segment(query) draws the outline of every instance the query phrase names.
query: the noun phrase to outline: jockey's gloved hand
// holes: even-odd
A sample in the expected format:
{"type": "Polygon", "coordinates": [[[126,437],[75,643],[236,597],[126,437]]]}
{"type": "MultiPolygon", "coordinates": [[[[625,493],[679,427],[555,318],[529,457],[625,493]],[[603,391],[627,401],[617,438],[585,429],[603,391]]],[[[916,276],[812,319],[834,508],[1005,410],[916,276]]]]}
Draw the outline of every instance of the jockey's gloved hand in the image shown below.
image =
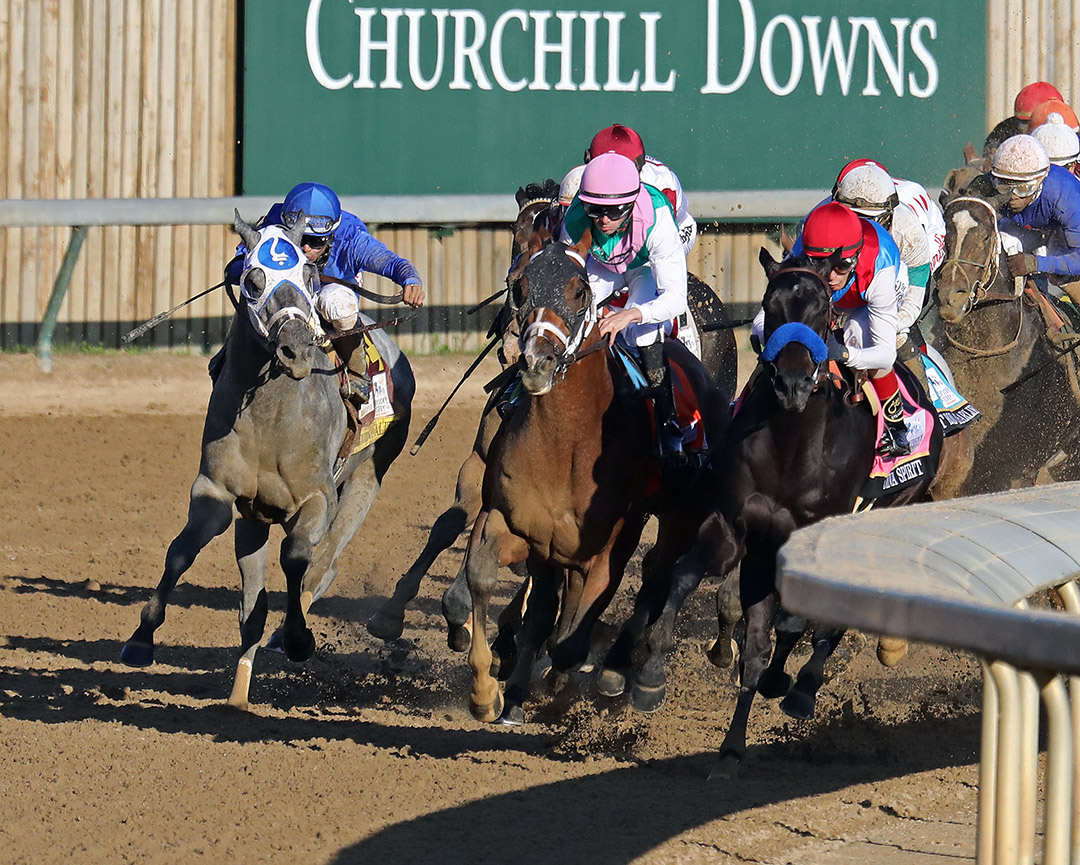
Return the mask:
{"type": "Polygon", "coordinates": [[[828,359],[846,363],[849,359],[849,353],[847,347],[838,341],[834,334],[830,333],[827,340],[828,359]]]}
{"type": "Polygon", "coordinates": [[[1007,264],[1010,275],[1014,277],[1024,276],[1038,272],[1037,256],[1026,253],[1018,253],[1007,257],[1007,264]]]}

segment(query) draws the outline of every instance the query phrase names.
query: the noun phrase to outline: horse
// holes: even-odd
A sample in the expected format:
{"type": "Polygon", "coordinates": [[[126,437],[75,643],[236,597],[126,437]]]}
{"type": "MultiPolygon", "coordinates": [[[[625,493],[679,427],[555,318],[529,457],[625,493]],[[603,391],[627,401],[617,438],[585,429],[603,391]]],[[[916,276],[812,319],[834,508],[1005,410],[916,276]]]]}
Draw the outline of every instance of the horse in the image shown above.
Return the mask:
{"type": "MultiPolygon", "coordinates": [[[[501,420],[494,407],[502,392],[497,387],[492,393],[483,411],[473,446],[458,472],[454,503],[435,519],[423,549],[396,584],[393,594],[372,616],[366,625],[370,634],[384,640],[397,639],[403,633],[405,609],[418,593],[423,580],[439,555],[451,546],[473,524],[480,510],[480,489],[489,447],[501,420]]],[[[737,378],[737,346],[732,328],[723,326],[728,321],[723,304],[710,287],[694,275],[688,273],[688,311],[680,320],[684,340],[696,345],[702,362],[722,392],[734,394],[737,378]]],[[[564,212],[558,201],[559,185],[553,178],[541,182],[519,187],[515,196],[519,211],[512,228],[513,236],[507,289],[511,288],[509,275],[514,273],[530,239],[542,230],[557,238],[564,212]]],[[[519,338],[514,293],[507,290],[506,300],[488,334],[501,340],[499,358],[504,370],[517,364],[520,356],[519,338]]],[[[465,651],[470,635],[451,611],[447,616],[449,646],[456,651],[465,651]]],[[[510,617],[520,606],[516,601],[506,613],[510,617]]]]}
{"type": "Polygon", "coordinates": [[[315,641],[306,619],[310,604],[326,592],[337,573],[340,556],[366,516],[386,472],[406,442],[415,383],[409,363],[389,337],[377,328],[370,335],[389,368],[393,418],[383,435],[361,449],[339,455],[346,438],[348,412],[340,390],[341,366],[323,349],[324,335],[314,306],[313,285],[319,274],[299,247],[304,220],[288,231],[274,225],[255,230],[236,213],[233,225],[248,249],[237,310],[228,340],[224,364],[211,393],[204,425],[199,472],[192,486],[186,524],[167,549],[163,576],[141,614],[140,624],[121,650],[124,663],[145,667],[154,661],[154,632],[163,623],[169,595],[200,551],[235,521],[235,548],[242,579],[240,614],[240,655],[228,704],[246,711],[254,656],[263,635],[268,605],[265,577],[270,525],[285,528],[279,556],[287,584],[287,605],[279,643],[290,660],[303,662],[315,652],[315,641]]]}
{"type": "MultiPolygon", "coordinates": [[[[584,258],[592,240],[588,231],[576,246],[548,239],[543,231],[530,241],[529,256],[513,279],[518,321],[522,330],[522,403],[507,414],[490,447],[483,483],[481,509],[470,534],[462,567],[467,593],[450,590],[444,600],[457,616],[470,618],[471,711],[478,720],[521,724],[533,665],[545,644],[556,671],[578,668],[589,654],[592,627],[614,595],[650,512],[659,516],[658,544],[650,551],[634,612],[605,662],[610,684],[630,666],[630,650],[666,596],[666,578],[672,562],[693,541],[699,498],[691,493],[698,473],[686,467],[665,472],[655,493],[649,483],[658,466],[646,404],[614,366],[596,324],[584,258]],[[525,561],[528,567],[528,600],[513,648],[496,658],[486,638],[487,611],[499,567],[525,561]],[[492,672],[509,670],[504,697],[492,672]]],[[[668,358],[677,360],[698,399],[707,440],[717,441],[728,421],[727,402],[690,352],[675,339],[664,342],[668,358]]]]}
{"type": "Polygon", "coordinates": [[[983,419],[971,428],[976,449],[970,492],[988,492],[1039,481],[1080,479],[1080,411],[1063,362],[1052,362],[1059,350],[1046,334],[1036,299],[1007,274],[995,207],[980,197],[958,196],[947,203],[944,211],[946,223],[946,257],[938,276],[935,308],[928,317],[930,339],[938,346],[952,370],[958,388],[983,413],[983,419]]]}
{"type": "MultiPolygon", "coordinates": [[[[849,513],[858,506],[875,457],[876,419],[865,406],[852,401],[851,381],[826,370],[826,341],[832,320],[826,265],[803,255],[779,264],[762,248],[760,259],[769,281],[764,297],[766,349],[742,396],[723,441],[710,459],[715,481],[710,514],[703,521],[692,550],[674,565],[671,593],[647,638],[649,657],[644,666],[653,687],[664,686],[664,657],[672,649],[675,618],[682,604],[707,573],[722,577],[738,565],[738,589],[746,632],[740,659],[740,689],[733,718],[721,750],[722,773],[731,774],[745,753],[747,721],[754,696],[782,697],[782,709],[795,718],[813,717],[817,692],[824,680],[824,663],[842,638],[844,629],[813,627],[812,655],[794,682],[784,669],[789,654],[811,623],[780,608],[775,586],[777,552],[795,530],[829,516],[849,513]]],[[[889,507],[926,499],[942,444],[941,424],[935,420],[923,475],[915,484],[875,499],[873,507],[889,507]]],[[[716,652],[730,663],[729,641],[717,640],[716,652]]]]}

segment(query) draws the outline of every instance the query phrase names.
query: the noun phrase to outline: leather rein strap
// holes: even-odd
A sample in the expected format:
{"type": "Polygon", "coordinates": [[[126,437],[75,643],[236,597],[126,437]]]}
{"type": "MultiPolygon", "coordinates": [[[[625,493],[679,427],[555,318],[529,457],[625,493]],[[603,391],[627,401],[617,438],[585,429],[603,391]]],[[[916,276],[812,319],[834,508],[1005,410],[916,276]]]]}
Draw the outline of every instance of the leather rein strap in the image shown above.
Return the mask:
{"type": "Polygon", "coordinates": [[[319,278],[321,282],[341,285],[350,288],[356,292],[362,297],[372,302],[384,304],[396,304],[403,302],[403,292],[399,292],[394,295],[383,295],[367,290],[355,282],[323,274],[320,274],[319,278]]]}

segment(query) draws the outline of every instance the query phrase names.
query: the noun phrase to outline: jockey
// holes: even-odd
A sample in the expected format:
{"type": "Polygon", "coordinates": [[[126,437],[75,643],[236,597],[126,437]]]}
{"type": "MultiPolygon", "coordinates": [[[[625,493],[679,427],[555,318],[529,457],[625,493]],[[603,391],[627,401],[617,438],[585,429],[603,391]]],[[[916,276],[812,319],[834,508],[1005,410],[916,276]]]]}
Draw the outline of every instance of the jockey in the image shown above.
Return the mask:
{"type": "MultiPolygon", "coordinates": [[[[906,346],[906,356],[910,356],[914,346],[908,339],[909,333],[922,311],[930,278],[945,258],[945,223],[939,207],[919,184],[904,180],[894,180],[880,164],[869,160],[858,160],[858,164],[850,163],[840,172],[833,190],[833,200],[846,205],[856,213],[883,225],[889,232],[899,249],[901,260],[907,267],[907,290],[904,296],[898,298],[898,350],[906,346]],[[898,192],[902,184],[910,202],[901,200],[898,192]]],[[[921,336],[913,341],[921,345],[921,336]]]]}
{"type": "Polygon", "coordinates": [[[680,181],[673,171],[660,161],[646,154],[641,137],[631,128],[616,124],[597,132],[584,155],[585,162],[605,152],[614,152],[622,155],[634,162],[639,171],[642,182],[662,191],[672,204],[685,254],[689,254],[695,243],[698,229],[696,221],[690,214],[680,181]]]}
{"type": "Polygon", "coordinates": [[[560,186],[559,197],[559,203],[565,212],[569,207],[577,195],[580,188],[581,180],[582,175],[585,169],[585,165],[580,165],[571,169],[565,176],[560,186]]]}
{"type": "MultiPolygon", "coordinates": [[[[845,314],[843,345],[839,347],[839,360],[851,369],[866,370],[881,403],[885,430],[879,449],[882,455],[898,456],[910,453],[899,390],[899,382],[893,369],[896,360],[897,324],[897,284],[902,281],[903,264],[896,243],[881,225],[858,216],[846,206],[836,201],[818,206],[807,216],[803,231],[791,251],[792,258],[804,254],[810,258],[827,260],[831,266],[826,282],[831,295],[833,308],[845,314]]],[[[763,309],[754,320],[753,331],[760,345],[764,324],[763,309]]]]}
{"type": "MultiPolygon", "coordinates": [[[[301,239],[301,248],[309,262],[317,267],[321,275],[362,283],[362,272],[372,272],[391,279],[402,288],[403,301],[413,307],[422,306],[425,297],[422,282],[416,269],[408,260],[397,255],[370,234],[365,224],[355,215],[341,209],[338,197],[330,187],[319,183],[305,182],[292,187],[282,203],[272,205],[258,225],[280,224],[290,229],[300,219],[306,219],[305,232],[301,239]]],[[[316,286],[316,307],[321,317],[338,332],[356,327],[359,313],[358,295],[351,287],[331,283],[316,286]]],[[[233,286],[239,284],[246,247],[241,243],[237,248],[238,255],[225,267],[226,281],[233,286]]],[[[350,369],[360,400],[365,401],[370,385],[365,372],[350,369]]],[[[222,350],[210,362],[211,377],[215,378],[225,355],[222,350]]]]}
{"type": "Polygon", "coordinates": [[[687,276],[685,255],[671,202],[663,192],[641,181],[635,163],[618,153],[600,153],[588,163],[582,175],[580,190],[567,212],[562,231],[562,239],[574,245],[590,230],[592,241],[586,266],[595,304],[599,306],[614,295],[626,295],[623,308],[599,318],[599,332],[611,341],[621,332],[626,343],[637,348],[644,374],[654,394],[661,457],[682,453],[682,441],[675,414],[671,375],[664,358],[662,340],[672,332],[673,319],[687,311],[687,276]]]}
{"type": "Polygon", "coordinates": [[[1014,115],[998,123],[988,135],[984,145],[983,155],[986,165],[990,164],[997,149],[1005,140],[1015,135],[1028,132],[1031,116],[1035,108],[1050,99],[1063,100],[1061,93],[1052,85],[1043,81],[1036,81],[1020,90],[1014,101],[1014,115]]]}
{"type": "Polygon", "coordinates": [[[1061,166],[1076,175],[1080,170],[1080,138],[1075,130],[1069,127],[1066,120],[1056,112],[1050,112],[1046,122],[1034,128],[1031,133],[1046,149],[1051,164],[1061,166]]]}
{"type": "MultiPolygon", "coordinates": [[[[989,179],[996,191],[1002,232],[1015,240],[1017,251],[1007,257],[1009,274],[1015,277],[1044,273],[1057,278],[1053,282],[1070,282],[1080,277],[1080,180],[1067,169],[1051,163],[1045,147],[1033,135],[1017,135],[1003,142],[994,155],[989,179]]],[[[1044,292],[1043,280],[1036,280],[1044,292]]]]}
{"type": "Polygon", "coordinates": [[[1055,122],[1061,122],[1074,132],[1080,133],[1080,120],[1070,106],[1058,99],[1051,99],[1036,107],[1031,114],[1028,131],[1033,134],[1034,130],[1048,122],[1052,114],[1059,115],[1060,120],[1055,122]]]}

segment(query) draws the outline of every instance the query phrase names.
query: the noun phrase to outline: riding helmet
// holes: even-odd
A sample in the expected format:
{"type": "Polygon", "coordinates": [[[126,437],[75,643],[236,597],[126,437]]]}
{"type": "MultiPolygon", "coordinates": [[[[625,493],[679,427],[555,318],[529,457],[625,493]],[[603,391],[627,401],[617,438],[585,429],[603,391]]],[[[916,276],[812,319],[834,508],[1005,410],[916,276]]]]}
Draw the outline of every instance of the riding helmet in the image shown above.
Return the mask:
{"type": "Polygon", "coordinates": [[[992,175],[1001,179],[1019,182],[1039,181],[1047,175],[1050,163],[1049,157],[1044,146],[1033,135],[1021,134],[1006,139],[996,150],[992,160],[991,169],[992,175]]]}
{"type": "Polygon", "coordinates": [[[813,210],[807,217],[803,231],[802,240],[804,251],[809,257],[826,258],[838,252],[841,258],[853,258],[863,246],[863,231],[861,219],[849,207],[837,202],[830,202],[813,210]]]}
{"type": "Polygon", "coordinates": [[[559,194],[559,204],[564,207],[569,207],[580,188],[582,176],[585,169],[584,165],[573,167],[566,175],[561,184],[559,194]]]}
{"type": "Polygon", "coordinates": [[[1073,131],[1080,133],[1080,121],[1073,109],[1064,102],[1057,99],[1050,99],[1036,107],[1032,112],[1029,124],[1029,131],[1033,132],[1037,128],[1046,123],[1051,115],[1057,113],[1061,118],[1061,122],[1073,131]]]}
{"type": "Polygon", "coordinates": [[[1036,81],[1020,90],[1014,101],[1014,114],[1016,118],[1025,121],[1029,120],[1034,109],[1043,102],[1052,99],[1064,100],[1061,94],[1053,85],[1043,81],[1036,81]]]}
{"type": "Polygon", "coordinates": [[[282,220],[287,228],[291,228],[302,214],[307,218],[307,225],[303,233],[320,237],[332,235],[340,223],[341,215],[340,201],[336,193],[329,187],[323,184],[312,182],[304,182],[293,187],[287,195],[282,206],[282,220]]]}
{"type": "Polygon", "coordinates": [[[834,200],[846,205],[858,214],[876,219],[892,212],[899,203],[899,198],[892,177],[879,165],[871,161],[850,170],[839,180],[833,195],[834,200]]]}
{"type": "Polygon", "coordinates": [[[1069,128],[1059,113],[1052,112],[1046,122],[1033,130],[1032,134],[1045,148],[1051,163],[1062,166],[1069,166],[1080,157],[1080,138],[1075,131],[1069,128]]]}
{"type": "Polygon", "coordinates": [[[632,129],[619,124],[615,124],[599,131],[594,137],[584,156],[584,161],[588,162],[593,158],[603,153],[612,152],[622,155],[634,162],[640,172],[644,163],[645,151],[642,140],[638,133],[632,129]]]}
{"type": "Polygon", "coordinates": [[[582,175],[580,190],[578,196],[582,202],[598,204],[624,204],[635,201],[640,191],[640,180],[637,168],[631,160],[619,154],[608,152],[599,155],[587,164],[582,175]]]}

